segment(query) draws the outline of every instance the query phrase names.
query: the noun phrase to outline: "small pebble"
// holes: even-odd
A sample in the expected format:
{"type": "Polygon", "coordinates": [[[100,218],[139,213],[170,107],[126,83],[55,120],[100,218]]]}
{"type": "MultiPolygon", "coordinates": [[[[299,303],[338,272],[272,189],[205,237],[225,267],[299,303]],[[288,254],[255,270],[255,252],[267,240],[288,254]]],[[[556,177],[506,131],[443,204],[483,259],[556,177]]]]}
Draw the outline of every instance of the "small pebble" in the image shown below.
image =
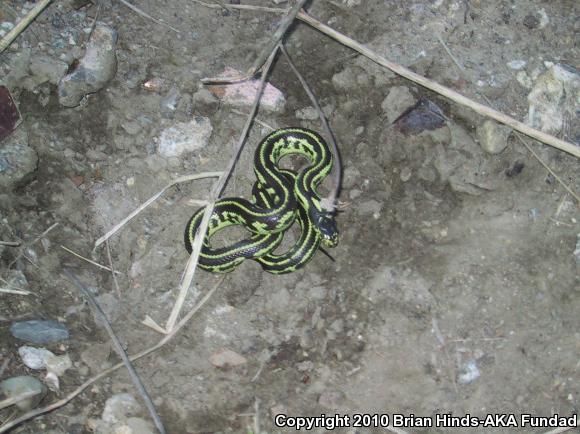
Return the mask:
{"type": "Polygon", "coordinates": [[[490,154],[500,154],[507,146],[507,140],[512,131],[510,127],[490,120],[486,120],[476,128],[476,133],[479,143],[483,150],[490,154]]]}
{"type": "Polygon", "coordinates": [[[31,320],[27,321],[17,322],[11,325],[10,330],[12,336],[18,339],[37,344],[45,344],[69,339],[69,331],[65,326],[53,320],[31,320]]]}
{"type": "Polygon", "coordinates": [[[458,380],[460,384],[468,384],[474,381],[479,378],[481,374],[477,366],[476,362],[472,360],[467,363],[463,368],[462,372],[459,376],[458,380]]]}
{"type": "Polygon", "coordinates": [[[400,178],[402,182],[406,182],[410,180],[412,176],[412,172],[410,168],[408,167],[403,167],[400,174],[400,178]]]}
{"type": "Polygon", "coordinates": [[[213,353],[210,357],[210,363],[217,368],[222,369],[227,369],[240,366],[247,363],[247,359],[241,355],[233,351],[226,348],[221,348],[213,353]]]}
{"type": "Polygon", "coordinates": [[[308,120],[314,120],[318,119],[319,115],[317,110],[313,107],[307,107],[296,111],[295,115],[297,119],[308,120]]]}

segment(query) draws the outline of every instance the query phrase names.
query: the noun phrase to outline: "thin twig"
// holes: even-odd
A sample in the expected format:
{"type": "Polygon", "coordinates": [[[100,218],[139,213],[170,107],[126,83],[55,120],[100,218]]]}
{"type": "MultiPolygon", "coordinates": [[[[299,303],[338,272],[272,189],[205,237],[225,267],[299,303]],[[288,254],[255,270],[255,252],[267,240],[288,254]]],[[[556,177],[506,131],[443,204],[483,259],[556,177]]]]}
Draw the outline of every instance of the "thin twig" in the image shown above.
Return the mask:
{"type": "Polygon", "coordinates": [[[233,83],[247,80],[253,77],[264,64],[265,61],[270,57],[272,52],[276,49],[281,40],[286,33],[289,27],[294,21],[298,13],[307,0],[299,0],[292,8],[288,10],[287,14],[282,18],[275,32],[264,46],[256,58],[254,62],[244,75],[238,77],[228,78],[221,78],[217,77],[213,78],[205,78],[201,80],[204,83],[233,83]]]}
{"type": "Polygon", "coordinates": [[[440,35],[435,36],[440,44],[441,44],[448,55],[455,64],[461,71],[465,71],[465,68],[452,53],[448,46],[447,45],[443,40],[440,35]]]}
{"type": "Polygon", "coordinates": [[[282,14],[287,12],[287,9],[281,8],[276,8],[260,6],[249,5],[239,4],[214,4],[205,2],[198,0],[192,0],[193,2],[201,5],[208,8],[217,9],[231,9],[246,10],[267,12],[276,13],[282,14]]]}
{"type": "Polygon", "coordinates": [[[378,64],[385,67],[399,75],[439,94],[484,116],[491,118],[535,139],[580,158],[580,147],[533,128],[505,114],[470,99],[459,93],[436,82],[420,75],[396,63],[390,61],[348,37],[312,17],[302,10],[296,17],[346,46],[351,48],[378,64]]]}
{"type": "Polygon", "coordinates": [[[336,208],[337,199],[340,192],[342,173],[342,163],[339,149],[334,135],[316,97],[308,84],[296,67],[283,44],[281,44],[281,50],[289,64],[292,70],[302,85],[319,115],[320,120],[333,146],[334,162],[334,184],[332,189],[323,204],[323,207],[330,212],[334,212],[336,208]]]}
{"type": "MultiPolygon", "coordinates": [[[[218,177],[222,175],[222,172],[205,172],[200,174],[183,176],[174,180],[132,212],[124,219],[96,241],[95,244],[95,248],[99,246],[118,231],[122,227],[126,224],[133,218],[157,199],[169,188],[177,184],[192,180],[214,177],[218,177]]],[[[202,204],[205,204],[205,201],[197,201],[202,204]]]]}
{"type": "Polygon", "coordinates": [[[5,359],[0,367],[0,378],[2,378],[5,370],[10,362],[10,358],[9,356],[5,358],[5,359]]]}
{"type": "Polygon", "coordinates": [[[13,247],[17,247],[21,245],[21,242],[17,241],[0,241],[0,245],[3,246],[13,247]]]}
{"type": "Polygon", "coordinates": [[[108,240],[107,240],[105,244],[106,244],[106,248],[109,265],[113,280],[114,286],[116,292],[119,297],[121,296],[121,293],[119,285],[116,276],[115,270],[113,264],[111,252],[110,247],[108,240]]]}
{"type": "Polygon", "coordinates": [[[124,274],[118,271],[114,271],[110,268],[91,260],[77,253],[63,245],[60,245],[61,248],[71,254],[78,258],[87,262],[97,267],[110,272],[114,272],[116,274],[124,274]]]}
{"type": "MultiPolygon", "coordinates": [[[[352,39],[326,25],[301,10],[296,17],[346,46],[354,50],[378,64],[389,69],[399,75],[439,94],[459,104],[469,108],[481,115],[491,118],[543,143],[561,150],[580,158],[580,147],[533,128],[507,115],[482,104],[476,102],[455,91],[416,73],[379,55],[352,39]]],[[[228,9],[242,9],[237,5],[223,5],[228,9]]],[[[196,2],[207,7],[216,7],[200,2],[196,2]]],[[[281,13],[280,9],[268,12],[281,13]]]]}
{"type": "Polygon", "coordinates": [[[65,268],[63,272],[79,290],[83,293],[93,310],[101,320],[118,354],[121,358],[137,390],[143,399],[148,410],[158,430],[161,434],[165,434],[166,432],[162,422],[148,393],[145,387],[139,377],[121,343],[115,333],[106,315],[88,289],[72,272],[65,268]]]}
{"type": "MultiPolygon", "coordinates": [[[[47,406],[30,411],[11,421],[0,427],[0,434],[6,433],[12,428],[26,421],[59,408],[67,404],[86,389],[97,381],[107,376],[120,368],[125,366],[123,362],[105,370],[86,381],[65,397],[47,406]]],[[[201,309],[223,282],[224,278],[222,278],[216,284],[184,318],[178,323],[171,333],[167,334],[155,345],[135,355],[128,357],[133,362],[150,354],[162,347],[173,338],[180,329],[201,309]]]]}
{"type": "Polygon", "coordinates": [[[279,47],[280,46],[276,46],[270,56],[263,68],[258,88],[255,97],[254,102],[245,125],[240,135],[234,154],[230,160],[229,164],[220,177],[213,190],[210,202],[206,207],[198,230],[193,242],[192,248],[192,252],[188,261],[180,286],[178,297],[166,324],[165,329],[167,333],[171,332],[176,322],[194,277],[204,239],[206,234],[210,219],[215,205],[215,201],[221,196],[241,152],[259,104],[269,71],[279,47]]]}
{"type": "Polygon", "coordinates": [[[306,2],[308,0],[298,0],[281,20],[274,34],[269,38],[268,43],[264,45],[261,51],[250,68],[248,69],[247,74],[253,76],[271,55],[272,51],[276,49],[276,48],[283,38],[291,24],[293,23],[298,13],[306,2]]]}
{"type": "Polygon", "coordinates": [[[159,19],[157,19],[151,16],[142,10],[130,3],[125,0],[119,0],[120,2],[138,14],[144,17],[153,21],[158,24],[163,26],[179,34],[179,33],[182,33],[177,29],[159,19]]]}
{"type": "Polygon", "coordinates": [[[6,35],[0,41],[0,53],[2,53],[19,35],[51,2],[53,0],[41,0],[35,7],[31,9],[25,17],[6,35]]]}

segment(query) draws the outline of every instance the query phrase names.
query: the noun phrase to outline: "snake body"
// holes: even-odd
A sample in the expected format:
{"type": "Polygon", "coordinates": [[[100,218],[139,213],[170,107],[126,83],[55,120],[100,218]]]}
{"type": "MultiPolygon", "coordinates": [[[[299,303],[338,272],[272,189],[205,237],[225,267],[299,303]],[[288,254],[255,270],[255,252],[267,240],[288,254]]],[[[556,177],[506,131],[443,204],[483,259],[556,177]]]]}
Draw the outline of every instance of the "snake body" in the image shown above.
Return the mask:
{"type": "MultiPolygon", "coordinates": [[[[321,243],[332,248],[338,243],[338,232],[333,215],[322,209],[320,196],[316,193],[316,188],[332,168],[332,155],[326,143],[316,132],[301,128],[286,128],[272,132],[259,143],[254,156],[254,172],[257,178],[252,191],[253,199],[225,198],[216,201],[199,259],[199,266],[208,271],[221,273],[231,271],[247,258],[258,261],[267,272],[278,274],[289,273],[301,267],[311,259],[321,243]],[[237,242],[227,247],[212,247],[210,240],[215,233],[233,225],[242,225],[252,233],[251,237],[237,242]],[[280,254],[272,253],[282,241],[285,232],[296,219],[301,227],[301,234],[298,240],[287,252],[280,254]],[[285,155],[298,154],[306,157],[311,163],[298,173],[279,168],[279,162],[285,155]]],[[[186,249],[191,252],[194,236],[201,223],[204,208],[200,208],[191,218],[186,227],[184,237],[186,249]]]]}

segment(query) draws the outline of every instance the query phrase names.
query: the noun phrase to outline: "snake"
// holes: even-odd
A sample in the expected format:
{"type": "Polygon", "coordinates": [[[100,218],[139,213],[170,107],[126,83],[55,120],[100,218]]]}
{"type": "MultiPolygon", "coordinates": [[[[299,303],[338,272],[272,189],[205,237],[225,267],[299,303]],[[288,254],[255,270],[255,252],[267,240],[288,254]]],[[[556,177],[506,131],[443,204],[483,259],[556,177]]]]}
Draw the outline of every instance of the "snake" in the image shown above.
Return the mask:
{"type": "MultiPolygon", "coordinates": [[[[237,197],[220,198],[215,203],[199,258],[199,267],[210,272],[221,273],[230,272],[246,259],[257,260],[265,271],[276,274],[288,273],[303,267],[313,256],[319,246],[334,247],[338,244],[338,230],[333,213],[323,210],[317,188],[332,169],[332,155],[327,144],[319,134],[309,129],[296,127],[278,129],[261,140],[254,153],[254,170],[257,180],[253,187],[251,200],[237,197]],[[211,238],[220,231],[234,225],[241,225],[251,233],[250,237],[225,247],[212,247],[211,238]],[[296,220],[299,224],[302,234],[289,250],[281,254],[273,254],[274,250],[281,244],[285,233],[296,220]],[[291,154],[303,155],[311,163],[297,173],[279,167],[280,159],[291,154]]],[[[187,223],[184,236],[186,250],[191,254],[194,237],[202,221],[205,207],[196,211],[187,223]]]]}

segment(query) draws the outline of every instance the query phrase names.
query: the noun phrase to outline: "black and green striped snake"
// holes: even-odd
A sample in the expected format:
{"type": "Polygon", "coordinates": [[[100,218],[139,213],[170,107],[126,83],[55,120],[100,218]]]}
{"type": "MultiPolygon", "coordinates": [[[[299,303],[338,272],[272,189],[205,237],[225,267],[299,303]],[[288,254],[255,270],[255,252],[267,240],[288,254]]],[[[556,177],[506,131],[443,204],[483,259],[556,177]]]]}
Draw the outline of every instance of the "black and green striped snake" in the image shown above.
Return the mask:
{"type": "MultiPolygon", "coordinates": [[[[232,271],[245,259],[257,260],[265,271],[276,274],[288,273],[299,269],[309,261],[321,244],[331,248],[338,244],[338,231],[333,214],[322,209],[320,197],[315,190],[332,168],[332,155],[325,141],[316,132],[302,128],[284,128],[272,132],[259,143],[254,157],[254,169],[257,179],[252,191],[252,201],[241,198],[224,198],[216,201],[199,259],[199,266],[204,270],[219,273],[232,271]],[[226,247],[213,248],[210,242],[211,237],[221,230],[232,225],[242,225],[251,232],[252,236],[226,247]],[[272,253],[281,243],[285,232],[296,219],[301,227],[301,235],[294,245],[282,255],[272,253]],[[304,155],[311,163],[298,173],[279,168],[279,160],[289,154],[304,155]]],[[[186,227],[184,238],[187,251],[191,253],[193,240],[203,217],[203,207],[191,217],[186,227]]]]}

